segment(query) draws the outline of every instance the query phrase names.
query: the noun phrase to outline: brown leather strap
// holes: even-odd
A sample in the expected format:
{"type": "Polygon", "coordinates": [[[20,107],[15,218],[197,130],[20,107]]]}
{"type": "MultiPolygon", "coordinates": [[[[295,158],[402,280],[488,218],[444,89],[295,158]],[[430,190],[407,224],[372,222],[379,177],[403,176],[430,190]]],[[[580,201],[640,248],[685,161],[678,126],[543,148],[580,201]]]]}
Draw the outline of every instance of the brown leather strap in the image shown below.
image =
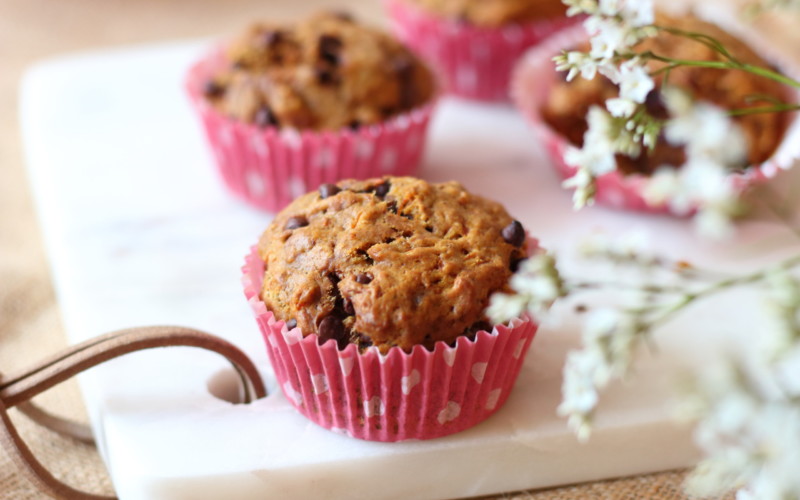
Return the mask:
{"type": "Polygon", "coordinates": [[[34,422],[57,433],[71,438],[87,444],[95,444],[93,432],[88,425],[78,423],[52,414],[41,408],[30,401],[26,401],[16,405],[16,408],[34,422]]]}
{"type": "Polygon", "coordinates": [[[200,331],[182,327],[166,326],[157,326],[119,330],[70,347],[16,374],[0,377],[0,443],[7,451],[21,471],[44,493],[56,498],[71,500],[106,500],[114,497],[99,496],[79,491],[59,481],[43,467],[20,437],[6,411],[15,406],[39,424],[83,441],[93,442],[92,434],[87,427],[50,414],[31,403],[29,399],[80,372],[106,361],[131,352],[158,347],[185,346],[197,347],[219,353],[230,361],[242,382],[243,402],[247,403],[266,396],[266,388],[254,364],[242,351],[223,339],[200,331]]]}

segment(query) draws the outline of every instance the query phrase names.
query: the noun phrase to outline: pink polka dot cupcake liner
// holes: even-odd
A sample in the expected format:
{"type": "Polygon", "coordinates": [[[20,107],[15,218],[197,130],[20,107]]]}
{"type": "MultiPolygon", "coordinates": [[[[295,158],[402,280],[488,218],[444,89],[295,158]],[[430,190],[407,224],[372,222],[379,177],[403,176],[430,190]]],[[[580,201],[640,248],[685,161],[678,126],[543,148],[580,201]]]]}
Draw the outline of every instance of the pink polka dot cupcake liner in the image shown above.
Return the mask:
{"type": "Polygon", "coordinates": [[[193,107],[200,119],[216,165],[222,180],[232,194],[254,207],[271,212],[279,211],[295,198],[325,183],[333,183],[343,179],[364,179],[386,175],[406,176],[415,173],[421,160],[426,140],[426,132],[434,107],[434,102],[392,118],[382,123],[337,131],[303,131],[273,127],[261,127],[231,119],[218,112],[204,97],[202,91],[203,85],[225,62],[222,50],[218,48],[193,65],[187,74],[185,87],[193,107]]]}
{"type": "MultiPolygon", "coordinates": [[[[560,33],[525,54],[520,60],[514,71],[511,86],[512,101],[529,122],[535,134],[550,157],[554,167],[564,179],[572,177],[578,169],[564,161],[564,155],[570,145],[569,141],[552,128],[543,118],[541,111],[557,79],[562,78],[555,70],[554,56],[560,53],[563,49],[576,46],[587,41],[587,36],[583,27],[577,26],[560,33]]],[[[685,213],[675,213],[667,203],[651,204],[642,196],[650,177],[636,174],[626,176],[614,171],[597,178],[596,203],[614,208],[634,211],[682,216],[691,215],[695,210],[685,213]]],[[[779,146],[770,158],[762,164],[750,166],[742,172],[731,174],[735,188],[742,194],[750,187],[773,178],[781,171],[790,168],[800,156],[800,121],[795,117],[791,122],[779,146]]],[[[768,59],[775,62],[786,72],[796,77],[800,72],[783,58],[776,56],[768,59]]],[[[800,101],[800,93],[795,92],[791,95],[795,101],[800,101]]]]}
{"type": "Polygon", "coordinates": [[[557,18],[522,24],[515,24],[497,28],[482,28],[429,14],[405,0],[385,0],[385,5],[390,17],[395,35],[438,71],[447,91],[452,94],[469,99],[492,102],[507,101],[510,76],[515,63],[524,52],[560,30],[575,23],[575,18],[557,18]]]}
{"type": "Polygon", "coordinates": [[[394,347],[384,356],[374,347],[361,352],[352,344],[340,351],[333,339],[319,346],[316,335],[303,336],[299,328],[289,330],[283,321],[277,321],[259,297],[265,265],[254,247],[246,258],[243,270],[243,285],[267,347],[267,351],[278,382],[287,400],[302,414],[315,423],[329,430],[363,440],[390,442],[441,437],[473,427],[500,409],[508,398],[538,327],[532,320],[513,320],[509,326],[498,325],[491,332],[479,331],[474,341],[461,336],[452,347],[440,341],[431,352],[418,345],[409,353],[394,347]]]}

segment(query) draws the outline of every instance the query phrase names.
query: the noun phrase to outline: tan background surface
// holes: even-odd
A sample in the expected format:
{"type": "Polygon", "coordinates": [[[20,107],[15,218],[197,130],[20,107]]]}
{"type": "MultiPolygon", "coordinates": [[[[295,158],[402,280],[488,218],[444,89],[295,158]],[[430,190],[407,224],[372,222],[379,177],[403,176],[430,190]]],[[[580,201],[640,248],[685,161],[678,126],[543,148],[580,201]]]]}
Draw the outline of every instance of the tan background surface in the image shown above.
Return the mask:
{"type": "MultiPolygon", "coordinates": [[[[0,0],[0,372],[10,372],[66,345],[25,174],[17,112],[19,80],[27,66],[40,59],[78,50],[232,33],[254,18],[290,18],[300,12],[326,5],[348,6],[363,18],[377,24],[385,23],[378,0],[342,0],[338,2],[319,0],[277,1],[271,0],[0,0]]],[[[38,429],[12,409],[13,417],[36,453],[56,475],[77,487],[109,495],[113,490],[101,462],[92,448],[38,429]]],[[[536,492],[503,495],[499,498],[537,499],[583,499],[587,498],[632,499],[651,498],[670,499],[685,498],[681,492],[682,472],[669,472],[653,475],[536,492]]],[[[5,452],[0,451],[0,500],[19,500],[44,498],[23,477],[16,473],[5,452]]],[[[73,382],[40,397],[40,402],[54,413],[85,419],[79,393],[73,382]]]]}

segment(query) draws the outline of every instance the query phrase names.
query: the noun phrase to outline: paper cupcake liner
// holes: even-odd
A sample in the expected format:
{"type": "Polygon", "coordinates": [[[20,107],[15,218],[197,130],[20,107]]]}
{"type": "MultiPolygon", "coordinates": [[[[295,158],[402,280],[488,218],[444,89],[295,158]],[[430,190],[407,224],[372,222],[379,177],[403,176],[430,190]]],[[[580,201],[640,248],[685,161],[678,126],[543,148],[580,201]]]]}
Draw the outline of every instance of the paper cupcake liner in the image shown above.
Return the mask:
{"type": "Polygon", "coordinates": [[[497,28],[482,28],[434,16],[412,5],[407,0],[385,0],[385,5],[391,19],[393,30],[397,37],[430,63],[439,72],[448,92],[464,98],[485,101],[507,101],[509,81],[512,70],[519,57],[528,49],[560,30],[575,23],[577,19],[563,17],[522,24],[515,24],[497,28]]]}
{"type": "Polygon", "coordinates": [[[453,348],[440,341],[432,352],[418,345],[409,353],[393,347],[386,356],[373,347],[362,353],[352,344],[340,352],[335,341],[330,340],[320,346],[315,335],[303,336],[299,328],[288,330],[283,321],[277,321],[259,297],[265,266],[254,247],[246,258],[243,270],[243,285],[266,343],[268,355],[282,391],[291,404],[303,415],[326,429],[364,440],[390,442],[414,439],[431,439],[462,431],[479,423],[501,408],[510,394],[538,325],[529,320],[513,320],[509,327],[497,325],[492,332],[479,331],[474,341],[460,336],[453,348]]]}
{"type": "Polygon", "coordinates": [[[261,127],[231,119],[219,113],[202,95],[202,86],[224,62],[222,50],[216,49],[191,67],[186,78],[185,86],[193,106],[200,118],[222,180],[234,195],[255,207],[272,212],[280,210],[295,198],[325,183],[334,183],[343,179],[364,179],[389,175],[403,176],[413,174],[419,165],[424,149],[427,128],[434,108],[433,102],[379,124],[364,126],[356,130],[327,131],[321,132],[261,127]]]}
{"type": "MultiPolygon", "coordinates": [[[[564,179],[574,176],[577,169],[564,161],[564,153],[570,145],[569,141],[549,126],[541,114],[541,110],[557,78],[553,58],[565,48],[576,46],[587,41],[587,35],[582,26],[576,26],[554,36],[539,46],[527,52],[520,60],[512,76],[511,93],[513,102],[531,124],[535,133],[551,158],[553,165],[564,179]]],[[[645,200],[643,193],[650,177],[636,174],[626,176],[614,171],[597,178],[596,202],[609,207],[636,211],[684,216],[688,213],[675,213],[667,203],[652,205],[645,200]]],[[[740,193],[744,193],[749,187],[774,177],[782,170],[789,169],[800,156],[800,120],[793,117],[780,144],[770,158],[761,164],[748,167],[744,172],[731,174],[734,186],[740,193]]],[[[798,68],[784,57],[773,53],[764,58],[775,63],[786,73],[796,78],[800,75],[798,68]]],[[[791,95],[795,101],[800,101],[800,93],[791,90],[791,95]]]]}

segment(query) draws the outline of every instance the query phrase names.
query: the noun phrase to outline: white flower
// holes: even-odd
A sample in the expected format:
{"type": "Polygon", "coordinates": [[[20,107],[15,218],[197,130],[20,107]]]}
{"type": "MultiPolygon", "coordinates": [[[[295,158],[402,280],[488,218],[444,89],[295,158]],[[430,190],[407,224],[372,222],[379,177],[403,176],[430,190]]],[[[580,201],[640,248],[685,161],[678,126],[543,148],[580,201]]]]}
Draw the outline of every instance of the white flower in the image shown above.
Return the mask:
{"type": "Polygon", "coordinates": [[[748,456],[734,449],[727,453],[720,454],[712,458],[701,461],[686,480],[686,489],[692,494],[700,497],[715,496],[725,491],[741,486],[744,474],[743,470],[748,467],[748,456]]]}
{"type": "Polygon", "coordinates": [[[656,86],[653,80],[650,76],[646,68],[642,66],[639,60],[635,58],[623,63],[620,67],[620,81],[618,82],[620,86],[620,98],[629,100],[638,103],[644,103],[648,93],[656,86]]]}
{"type": "Polygon", "coordinates": [[[652,175],[643,192],[643,196],[649,205],[656,206],[669,202],[673,211],[679,214],[687,214],[691,209],[692,205],[690,197],[681,191],[681,180],[679,174],[676,169],[669,167],[661,167],[652,175]]]}
{"type": "Polygon", "coordinates": [[[664,129],[665,136],[670,143],[684,146],[687,159],[685,165],[660,168],[651,178],[643,193],[649,204],[656,206],[667,202],[674,213],[686,214],[693,210],[697,211],[695,222],[697,229],[703,234],[714,237],[724,237],[732,232],[731,217],[738,211],[738,194],[731,177],[731,170],[740,166],[745,161],[746,153],[744,137],[741,131],[722,110],[708,103],[693,103],[684,93],[675,89],[666,88],[661,92],[671,116],[664,129]]]}
{"type": "Polygon", "coordinates": [[[563,3],[569,7],[567,13],[568,16],[573,16],[581,14],[593,14],[597,12],[598,6],[597,0],[563,0],[563,3]]]}
{"type": "Polygon", "coordinates": [[[729,238],[734,234],[735,228],[731,219],[729,211],[723,207],[706,206],[700,208],[694,217],[694,223],[697,233],[706,237],[719,240],[729,238]]]}
{"type": "Polygon", "coordinates": [[[585,323],[583,333],[583,349],[568,353],[564,369],[564,378],[562,386],[562,402],[558,409],[559,415],[568,417],[568,424],[582,441],[587,439],[591,431],[592,417],[599,399],[598,390],[605,387],[612,379],[620,377],[626,373],[630,367],[639,332],[632,318],[612,309],[602,308],[590,311],[585,323]]]}
{"type": "Polygon", "coordinates": [[[495,293],[490,299],[490,305],[485,312],[492,322],[501,323],[521,315],[526,312],[535,316],[544,316],[555,300],[566,295],[564,283],[556,266],[556,260],[552,255],[545,253],[540,253],[529,258],[520,263],[519,268],[509,281],[514,294],[495,293]]]}
{"type": "Polygon", "coordinates": [[[593,204],[597,188],[596,179],[592,173],[586,168],[579,167],[574,175],[562,182],[562,187],[567,189],[574,188],[573,199],[573,205],[576,211],[588,205],[593,204]]]}
{"type": "Polygon", "coordinates": [[[610,376],[619,377],[623,376],[629,371],[637,343],[639,331],[634,320],[630,315],[622,314],[618,310],[607,308],[599,308],[590,312],[587,316],[583,332],[584,345],[588,348],[600,352],[605,360],[607,369],[610,376]]]}
{"type": "Polygon", "coordinates": [[[604,60],[613,58],[617,52],[625,49],[626,32],[620,24],[612,19],[596,17],[590,17],[583,24],[590,36],[591,49],[589,55],[595,59],[604,60]]]}
{"type": "Polygon", "coordinates": [[[491,322],[499,324],[520,316],[526,311],[528,299],[526,296],[515,294],[495,293],[490,298],[490,304],[486,311],[487,316],[491,322]]]}
{"type": "Polygon", "coordinates": [[[762,393],[754,381],[747,378],[741,364],[727,363],[712,368],[708,375],[699,379],[689,398],[691,402],[687,407],[692,409],[687,415],[698,421],[695,433],[695,441],[707,457],[692,474],[687,483],[690,493],[702,496],[716,495],[735,488],[744,488],[739,497],[744,498],[773,499],[797,498],[800,492],[800,403],[772,394],[762,393]]]}
{"type": "MultiPolygon", "coordinates": [[[[687,156],[691,158],[696,157],[712,159],[725,166],[737,166],[743,162],[747,154],[747,142],[743,133],[722,109],[708,103],[698,102],[688,110],[671,108],[672,99],[668,97],[665,102],[672,115],[664,129],[665,136],[670,143],[681,145],[685,145],[687,156]]],[[[673,89],[662,92],[665,96],[669,96],[678,91],[673,89]]]]}
{"type": "Polygon", "coordinates": [[[606,107],[612,116],[617,117],[630,117],[635,111],[638,105],[633,100],[625,98],[611,98],[606,101],[606,107]]]}
{"type": "Polygon", "coordinates": [[[769,290],[767,306],[771,317],[770,328],[765,328],[761,336],[761,346],[762,358],[764,362],[773,366],[776,380],[789,396],[800,396],[800,283],[784,269],[775,269],[767,274],[766,279],[769,290]]]}
{"type": "Polygon", "coordinates": [[[648,26],[653,24],[655,20],[654,9],[654,4],[653,0],[629,0],[624,3],[624,7],[620,13],[627,23],[633,26],[638,27],[648,26]]]}
{"type": "Polygon", "coordinates": [[[569,353],[564,366],[562,390],[562,401],[557,410],[559,415],[568,417],[568,425],[577,435],[580,440],[585,441],[589,437],[591,430],[591,419],[599,398],[597,391],[598,381],[605,379],[606,367],[601,354],[595,351],[574,351],[569,353]]]}
{"type": "Polygon", "coordinates": [[[599,0],[597,12],[603,16],[614,17],[619,15],[621,10],[626,2],[625,0],[599,0]]]}
{"type": "Polygon", "coordinates": [[[587,54],[575,51],[571,51],[554,58],[556,62],[556,71],[569,71],[565,80],[572,81],[579,73],[583,79],[590,80],[594,78],[598,70],[599,62],[587,54]]]}
{"type": "Polygon", "coordinates": [[[574,148],[568,149],[565,155],[565,160],[567,164],[581,168],[585,168],[595,176],[599,176],[612,171],[616,168],[616,162],[614,158],[615,141],[612,118],[606,111],[597,106],[592,106],[587,115],[588,130],[584,135],[584,143],[582,149],[574,148]]]}

